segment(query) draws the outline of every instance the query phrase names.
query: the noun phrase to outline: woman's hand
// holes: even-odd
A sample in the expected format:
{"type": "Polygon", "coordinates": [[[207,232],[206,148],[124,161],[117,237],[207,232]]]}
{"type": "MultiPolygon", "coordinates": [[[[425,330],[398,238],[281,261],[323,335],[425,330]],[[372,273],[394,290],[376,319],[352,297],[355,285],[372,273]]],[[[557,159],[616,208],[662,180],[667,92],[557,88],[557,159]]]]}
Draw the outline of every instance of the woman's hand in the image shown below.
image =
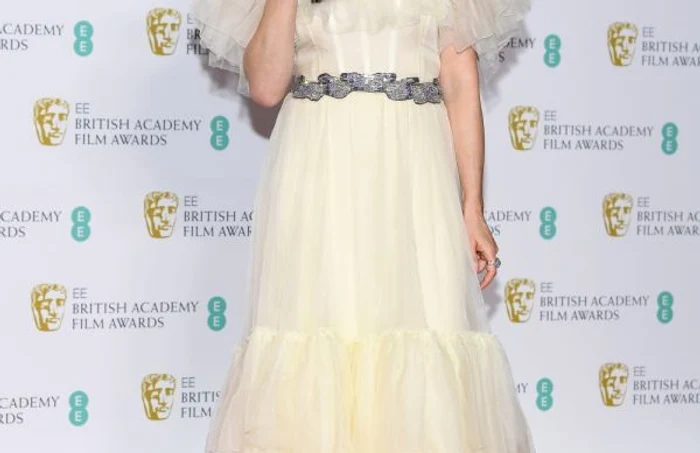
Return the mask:
{"type": "Polygon", "coordinates": [[[494,263],[498,252],[498,247],[488,226],[482,215],[465,212],[464,217],[465,224],[468,234],[469,244],[477,273],[486,272],[481,280],[480,285],[481,289],[486,288],[493,280],[497,273],[497,267],[494,263]]]}

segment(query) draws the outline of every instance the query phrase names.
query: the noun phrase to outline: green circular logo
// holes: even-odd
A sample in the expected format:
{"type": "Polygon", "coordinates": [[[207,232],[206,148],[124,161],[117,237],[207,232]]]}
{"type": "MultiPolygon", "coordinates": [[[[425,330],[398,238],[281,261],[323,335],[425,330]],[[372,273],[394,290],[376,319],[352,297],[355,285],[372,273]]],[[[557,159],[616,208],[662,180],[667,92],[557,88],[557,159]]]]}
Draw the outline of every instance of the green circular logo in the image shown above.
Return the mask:
{"type": "Polygon", "coordinates": [[[543,411],[547,411],[551,409],[553,405],[553,397],[550,395],[538,395],[536,400],[536,404],[539,410],[543,411]]]}
{"type": "Polygon", "coordinates": [[[76,23],[73,29],[75,40],[73,46],[75,54],[82,57],[89,56],[93,51],[93,45],[92,38],[94,34],[94,29],[91,23],[87,21],[81,21],[76,23]]]}
{"type": "Polygon", "coordinates": [[[229,136],[222,134],[213,134],[210,139],[210,143],[213,149],[219,151],[225,150],[229,144],[229,136]]]}
{"type": "Polygon", "coordinates": [[[662,143],[662,152],[667,155],[671,155],[675,154],[678,150],[678,142],[674,140],[664,140],[662,143]]]}
{"type": "Polygon", "coordinates": [[[546,377],[539,379],[536,386],[538,394],[542,394],[549,395],[553,392],[554,389],[552,380],[546,377]]]}
{"type": "Polygon", "coordinates": [[[91,41],[83,40],[85,41],[76,40],[74,44],[74,51],[77,55],[82,56],[87,56],[91,54],[93,50],[93,45],[91,41]]]}
{"type": "Polygon", "coordinates": [[[561,49],[561,40],[559,36],[555,34],[550,34],[545,38],[544,43],[546,51],[551,52],[559,52],[561,49]]]}
{"type": "Polygon", "coordinates": [[[225,299],[219,296],[211,298],[208,303],[207,306],[209,314],[207,321],[210,330],[218,332],[225,328],[227,321],[225,314],[227,305],[225,299]]]}
{"type": "Polygon", "coordinates": [[[82,391],[75,391],[70,395],[69,400],[69,404],[71,408],[86,408],[89,401],[89,399],[86,393],[82,391]]]}
{"type": "Polygon", "coordinates": [[[87,394],[82,391],[75,391],[70,395],[69,400],[70,411],[69,414],[69,422],[74,426],[79,427],[84,426],[87,422],[89,417],[87,407],[89,400],[87,394]]]}
{"type": "Polygon", "coordinates": [[[663,291],[658,295],[657,300],[657,305],[661,308],[670,308],[672,307],[674,302],[674,298],[672,294],[671,293],[667,291],[663,291]]]}
{"type": "Polygon", "coordinates": [[[675,123],[671,122],[665,124],[662,128],[662,137],[666,139],[676,139],[678,136],[678,127],[675,123]]]}
{"type": "Polygon", "coordinates": [[[89,225],[76,225],[78,224],[72,226],[71,231],[71,235],[73,239],[77,242],[83,242],[89,239],[91,232],[89,225]]]}
{"type": "Polygon", "coordinates": [[[669,324],[673,320],[674,314],[673,308],[674,302],[674,298],[672,294],[668,291],[662,291],[657,297],[657,304],[658,308],[656,317],[659,322],[663,324],[669,324]]]}
{"type": "Polygon", "coordinates": [[[74,27],[74,36],[79,39],[91,39],[94,34],[94,29],[91,23],[87,21],[83,20],[76,23],[74,27]]]}
{"type": "Polygon", "coordinates": [[[554,388],[551,378],[544,377],[539,379],[536,385],[537,395],[536,404],[538,408],[542,411],[547,411],[552,408],[553,404],[553,399],[552,395],[554,388]]]}
{"type": "Polygon", "coordinates": [[[91,212],[85,206],[81,206],[74,209],[71,214],[71,218],[73,223],[80,224],[86,224],[90,222],[91,218],[91,212]]]}
{"type": "Polygon", "coordinates": [[[550,240],[554,238],[555,237],[557,232],[556,225],[554,224],[542,224],[540,227],[540,234],[542,238],[546,240],[550,240]]]}
{"type": "Polygon", "coordinates": [[[210,123],[210,129],[212,133],[210,140],[211,145],[214,150],[221,151],[227,148],[230,140],[228,134],[230,126],[229,120],[223,116],[215,116],[210,123]]]}
{"type": "Polygon", "coordinates": [[[78,242],[83,242],[90,238],[91,233],[91,229],[89,224],[91,220],[91,214],[88,208],[80,206],[74,209],[71,214],[71,219],[73,223],[71,230],[71,235],[74,240],[78,242]]]}
{"type": "Polygon", "coordinates": [[[662,128],[662,143],[661,148],[663,153],[667,155],[672,155],[676,153],[679,147],[677,137],[678,139],[679,130],[678,126],[672,122],[667,122],[662,128]]]}
{"type": "Polygon", "coordinates": [[[544,207],[540,212],[540,219],[542,223],[552,223],[556,222],[557,217],[557,213],[555,209],[551,207],[544,207]]]}
{"type": "Polygon", "coordinates": [[[212,132],[217,133],[228,133],[230,126],[230,124],[227,118],[223,116],[216,116],[211,120],[210,124],[210,128],[212,132]]]}
{"type": "Polygon", "coordinates": [[[551,68],[555,68],[559,66],[561,62],[561,55],[560,51],[562,46],[561,40],[559,36],[555,34],[550,34],[545,38],[544,42],[545,52],[544,57],[544,61],[545,65],[551,68]]]}
{"type": "Polygon", "coordinates": [[[551,68],[555,68],[559,66],[561,62],[561,54],[557,53],[545,53],[544,60],[545,65],[551,68]]]}
{"type": "Polygon", "coordinates": [[[557,212],[554,208],[550,207],[544,207],[540,212],[539,216],[541,223],[539,230],[541,237],[547,240],[551,240],[556,236],[557,230],[555,223],[557,219],[557,212]]]}
{"type": "Polygon", "coordinates": [[[673,320],[673,316],[674,314],[672,309],[668,308],[662,308],[657,311],[657,319],[660,323],[664,324],[668,324],[669,323],[673,320]]]}
{"type": "Polygon", "coordinates": [[[211,298],[208,303],[208,309],[209,313],[219,314],[221,313],[225,313],[227,305],[225,300],[221,296],[217,296],[211,298]]]}

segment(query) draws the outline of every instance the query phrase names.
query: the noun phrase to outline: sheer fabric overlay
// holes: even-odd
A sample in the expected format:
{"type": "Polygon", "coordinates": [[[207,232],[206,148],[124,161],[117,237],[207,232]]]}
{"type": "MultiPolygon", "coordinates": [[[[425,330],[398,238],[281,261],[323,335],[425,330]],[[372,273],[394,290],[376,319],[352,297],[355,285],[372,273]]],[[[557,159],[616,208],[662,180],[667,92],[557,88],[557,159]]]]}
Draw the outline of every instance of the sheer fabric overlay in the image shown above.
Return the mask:
{"type": "Polygon", "coordinates": [[[519,402],[509,362],[498,337],[489,328],[487,312],[474,268],[461,209],[459,183],[445,105],[392,101],[377,93],[356,92],[341,100],[328,97],[315,101],[286,97],[271,137],[255,206],[248,297],[250,303],[244,324],[242,341],[236,346],[207,441],[206,453],[535,453],[519,402]]]}
{"type": "MultiPolygon", "coordinates": [[[[402,26],[414,24],[423,16],[433,16],[438,24],[439,52],[453,44],[457,53],[473,46],[479,57],[479,68],[481,80],[485,83],[498,69],[500,51],[520,28],[525,15],[530,10],[530,0],[325,0],[314,5],[308,0],[298,0],[297,25],[308,24],[318,19],[326,25],[329,32],[340,33],[355,30],[363,30],[371,34],[376,33],[390,26],[402,26]]],[[[246,47],[256,30],[264,11],[265,0],[195,0],[191,14],[200,30],[201,44],[209,50],[209,62],[211,66],[239,73],[238,92],[246,96],[250,96],[247,78],[243,69],[243,55],[246,47]]]]}
{"type": "MultiPolygon", "coordinates": [[[[317,102],[285,96],[268,144],[255,203],[247,293],[248,305],[240,343],[236,347],[206,443],[207,453],[534,453],[529,429],[521,410],[508,359],[497,336],[491,331],[461,208],[461,188],[446,105],[389,100],[383,93],[353,92],[341,100],[326,95],[317,102]]],[[[295,71],[311,79],[324,72],[390,72],[427,81],[439,76],[441,51],[453,44],[458,51],[473,45],[480,53],[481,72],[495,69],[496,53],[527,6],[523,3],[491,0],[328,0],[313,5],[304,0],[299,6],[295,32],[295,71]]],[[[209,48],[212,65],[243,73],[242,55],[263,13],[264,0],[196,0],[194,16],[200,19],[202,43],[209,48]]],[[[244,75],[237,89],[249,93],[244,75]]]]}

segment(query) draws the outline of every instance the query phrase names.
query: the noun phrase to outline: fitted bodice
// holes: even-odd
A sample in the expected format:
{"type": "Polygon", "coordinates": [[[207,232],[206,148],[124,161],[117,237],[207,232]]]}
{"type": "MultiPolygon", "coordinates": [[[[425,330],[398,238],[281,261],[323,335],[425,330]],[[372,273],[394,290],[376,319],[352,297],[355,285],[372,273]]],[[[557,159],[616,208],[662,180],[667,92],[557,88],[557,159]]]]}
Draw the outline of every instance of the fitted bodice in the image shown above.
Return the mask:
{"type": "Polygon", "coordinates": [[[316,16],[306,20],[297,20],[296,37],[295,73],[305,75],[309,80],[324,72],[333,75],[352,71],[365,73],[384,72],[395,72],[399,77],[416,76],[422,81],[428,81],[438,76],[440,65],[438,35],[438,26],[435,17],[425,15],[416,18],[410,23],[387,23],[371,29],[362,26],[362,17],[358,18],[358,27],[333,28],[334,15],[326,16],[316,16]]]}
{"type": "MultiPolygon", "coordinates": [[[[325,0],[313,4],[312,0],[296,0],[298,4],[295,33],[295,73],[312,79],[324,72],[333,75],[345,72],[373,73],[378,72],[394,72],[399,77],[418,77],[425,82],[437,77],[440,69],[440,52],[452,45],[458,53],[473,46],[478,55],[480,78],[484,80],[499,67],[499,52],[518,27],[529,6],[530,0],[325,0]]],[[[267,0],[194,0],[193,17],[200,30],[200,43],[209,50],[209,65],[240,73],[238,91],[245,95],[250,95],[243,65],[245,49],[258,28],[267,0]]]]}

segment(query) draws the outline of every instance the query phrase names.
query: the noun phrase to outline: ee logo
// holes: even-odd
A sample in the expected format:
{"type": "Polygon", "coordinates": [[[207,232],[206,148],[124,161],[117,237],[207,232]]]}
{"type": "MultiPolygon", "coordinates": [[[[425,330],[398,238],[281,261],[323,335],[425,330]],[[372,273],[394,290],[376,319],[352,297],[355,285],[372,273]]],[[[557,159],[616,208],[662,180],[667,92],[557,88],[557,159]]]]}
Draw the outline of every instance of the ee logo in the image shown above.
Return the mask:
{"type": "Polygon", "coordinates": [[[81,21],[75,24],[73,31],[75,39],[74,44],[74,50],[77,55],[83,57],[89,56],[93,50],[93,45],[92,38],[94,33],[94,29],[91,23],[87,21],[81,21]]]}
{"type": "Polygon", "coordinates": [[[545,52],[544,57],[544,61],[545,65],[551,68],[555,68],[559,66],[561,62],[561,56],[560,52],[562,43],[558,35],[554,34],[550,34],[545,38],[544,42],[545,52]]]}
{"type": "Polygon", "coordinates": [[[228,133],[230,126],[230,124],[227,118],[223,116],[215,116],[210,123],[210,127],[212,134],[210,139],[210,143],[213,149],[219,151],[225,150],[229,144],[229,138],[228,133]]]}
{"type": "Polygon", "coordinates": [[[84,242],[89,238],[91,231],[89,224],[91,217],[90,211],[85,207],[81,206],[76,208],[72,212],[71,217],[73,224],[71,231],[71,234],[74,240],[78,242],[84,242]]]}
{"type": "Polygon", "coordinates": [[[540,379],[537,383],[536,387],[537,391],[537,395],[536,404],[538,408],[542,411],[548,411],[553,405],[553,399],[552,395],[553,391],[553,383],[551,379],[545,377],[540,379]]]}
{"type": "Polygon", "coordinates": [[[557,218],[557,213],[555,209],[551,207],[544,207],[540,212],[540,219],[541,223],[540,228],[540,234],[543,239],[549,240],[555,237],[557,230],[555,222],[557,218]]]}
{"type": "Polygon", "coordinates": [[[678,149],[678,143],[677,139],[679,130],[677,124],[670,122],[665,124],[662,128],[662,150],[664,154],[668,155],[672,155],[676,153],[678,149]]]}
{"type": "Polygon", "coordinates": [[[209,327],[212,331],[219,332],[225,328],[227,319],[225,315],[226,307],[226,301],[221,297],[217,296],[210,299],[208,303],[208,310],[209,314],[207,322],[209,327]]]}
{"type": "Polygon", "coordinates": [[[69,400],[70,409],[69,416],[69,421],[73,426],[80,427],[86,424],[88,420],[88,414],[87,407],[89,399],[86,393],[82,391],[75,391],[70,395],[69,400]]]}
{"type": "Polygon", "coordinates": [[[657,318],[660,323],[664,324],[668,324],[672,321],[674,314],[673,310],[674,298],[672,294],[668,291],[664,291],[658,295],[657,300],[657,304],[658,308],[657,313],[657,318]]]}

